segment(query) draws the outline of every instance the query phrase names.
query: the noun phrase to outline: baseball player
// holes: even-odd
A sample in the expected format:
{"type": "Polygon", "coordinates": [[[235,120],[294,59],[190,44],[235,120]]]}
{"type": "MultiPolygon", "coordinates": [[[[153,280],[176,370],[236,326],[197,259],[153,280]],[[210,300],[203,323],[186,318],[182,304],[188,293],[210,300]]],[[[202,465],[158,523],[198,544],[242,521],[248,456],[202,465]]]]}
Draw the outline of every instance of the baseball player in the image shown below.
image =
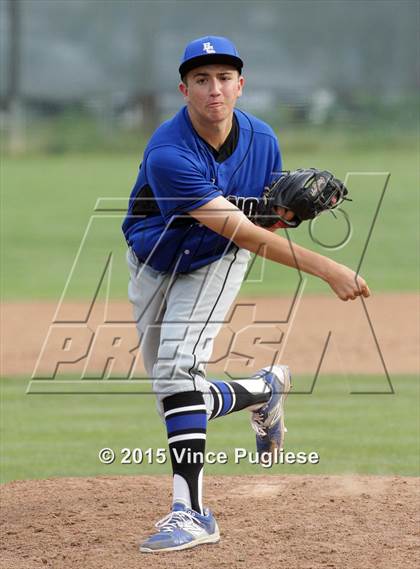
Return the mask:
{"type": "Polygon", "coordinates": [[[208,421],[244,409],[250,410],[259,456],[268,456],[284,444],[284,401],[290,388],[290,371],[284,364],[266,367],[250,378],[232,381],[206,379],[206,365],[211,355],[214,339],[241,286],[251,252],[316,276],[327,282],[341,300],[370,295],[367,283],[350,269],[314,252],[295,245],[272,231],[279,226],[291,227],[339,204],[347,192],[342,183],[329,173],[310,169],[282,175],[281,155],[275,134],[268,124],[234,107],[244,88],[243,63],[234,44],[226,37],[206,36],[187,44],[179,69],[181,81],[178,87],[186,103],[176,115],[158,128],[148,143],[130,199],[123,230],[128,246],[127,258],[130,272],[129,298],[133,306],[145,368],[152,381],[159,411],[166,426],[173,473],[173,500],[171,512],[156,524],[157,531],[140,546],[141,552],[160,552],[184,549],[219,540],[219,530],[213,514],[202,505],[203,465],[208,421]]]}

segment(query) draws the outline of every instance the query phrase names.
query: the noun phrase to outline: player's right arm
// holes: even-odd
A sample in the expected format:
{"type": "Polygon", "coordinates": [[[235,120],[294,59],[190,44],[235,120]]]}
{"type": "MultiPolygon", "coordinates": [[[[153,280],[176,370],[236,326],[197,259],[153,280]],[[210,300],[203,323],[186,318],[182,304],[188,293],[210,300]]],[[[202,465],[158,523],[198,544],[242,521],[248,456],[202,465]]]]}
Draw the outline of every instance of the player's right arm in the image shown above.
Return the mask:
{"type": "Polygon", "coordinates": [[[200,207],[189,211],[190,215],[205,226],[235,243],[238,247],[243,248],[268,259],[318,277],[326,281],[340,299],[345,301],[361,295],[368,297],[370,293],[367,283],[351,269],[324,256],[290,242],[281,236],[255,225],[237,208],[222,196],[218,196],[200,207]]]}

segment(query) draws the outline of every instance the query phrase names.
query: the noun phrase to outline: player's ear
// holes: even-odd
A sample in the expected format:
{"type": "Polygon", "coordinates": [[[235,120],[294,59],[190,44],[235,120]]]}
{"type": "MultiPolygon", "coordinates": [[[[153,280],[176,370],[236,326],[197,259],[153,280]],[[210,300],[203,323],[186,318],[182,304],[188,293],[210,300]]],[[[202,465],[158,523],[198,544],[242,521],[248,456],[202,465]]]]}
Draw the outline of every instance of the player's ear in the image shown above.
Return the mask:
{"type": "Polygon", "coordinates": [[[187,84],[182,81],[181,81],[178,86],[179,90],[184,97],[185,98],[189,97],[188,96],[188,88],[187,84]]]}
{"type": "Polygon", "coordinates": [[[238,79],[238,97],[240,97],[242,95],[243,89],[245,82],[245,80],[243,76],[241,74],[238,79]]]}

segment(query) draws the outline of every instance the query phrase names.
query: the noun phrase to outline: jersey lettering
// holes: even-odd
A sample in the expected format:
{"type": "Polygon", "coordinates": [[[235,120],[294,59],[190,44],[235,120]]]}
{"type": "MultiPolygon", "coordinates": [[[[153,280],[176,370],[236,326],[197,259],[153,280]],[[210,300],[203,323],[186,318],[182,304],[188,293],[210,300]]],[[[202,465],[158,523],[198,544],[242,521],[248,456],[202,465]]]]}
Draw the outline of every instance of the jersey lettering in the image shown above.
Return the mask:
{"type": "Polygon", "coordinates": [[[259,202],[259,198],[253,197],[247,197],[241,196],[231,195],[226,198],[229,202],[233,204],[244,213],[244,215],[250,218],[256,215],[259,202]]]}

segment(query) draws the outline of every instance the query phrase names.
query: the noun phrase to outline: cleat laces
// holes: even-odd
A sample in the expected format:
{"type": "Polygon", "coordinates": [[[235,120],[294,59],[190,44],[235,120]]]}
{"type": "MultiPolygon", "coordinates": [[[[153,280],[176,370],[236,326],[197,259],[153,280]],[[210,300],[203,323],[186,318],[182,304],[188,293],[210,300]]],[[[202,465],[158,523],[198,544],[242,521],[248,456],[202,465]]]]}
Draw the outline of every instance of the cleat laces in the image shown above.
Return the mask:
{"type": "Polygon", "coordinates": [[[280,409],[277,405],[272,411],[267,414],[266,411],[266,407],[262,407],[261,409],[256,411],[252,413],[251,420],[251,425],[255,432],[260,436],[267,436],[267,430],[273,426],[280,418],[281,414],[280,409]]]}
{"type": "Polygon", "coordinates": [[[170,533],[174,531],[178,528],[183,529],[187,531],[196,531],[197,527],[197,522],[192,513],[188,511],[174,511],[176,512],[171,512],[155,524],[155,527],[161,531],[170,533]]]}

